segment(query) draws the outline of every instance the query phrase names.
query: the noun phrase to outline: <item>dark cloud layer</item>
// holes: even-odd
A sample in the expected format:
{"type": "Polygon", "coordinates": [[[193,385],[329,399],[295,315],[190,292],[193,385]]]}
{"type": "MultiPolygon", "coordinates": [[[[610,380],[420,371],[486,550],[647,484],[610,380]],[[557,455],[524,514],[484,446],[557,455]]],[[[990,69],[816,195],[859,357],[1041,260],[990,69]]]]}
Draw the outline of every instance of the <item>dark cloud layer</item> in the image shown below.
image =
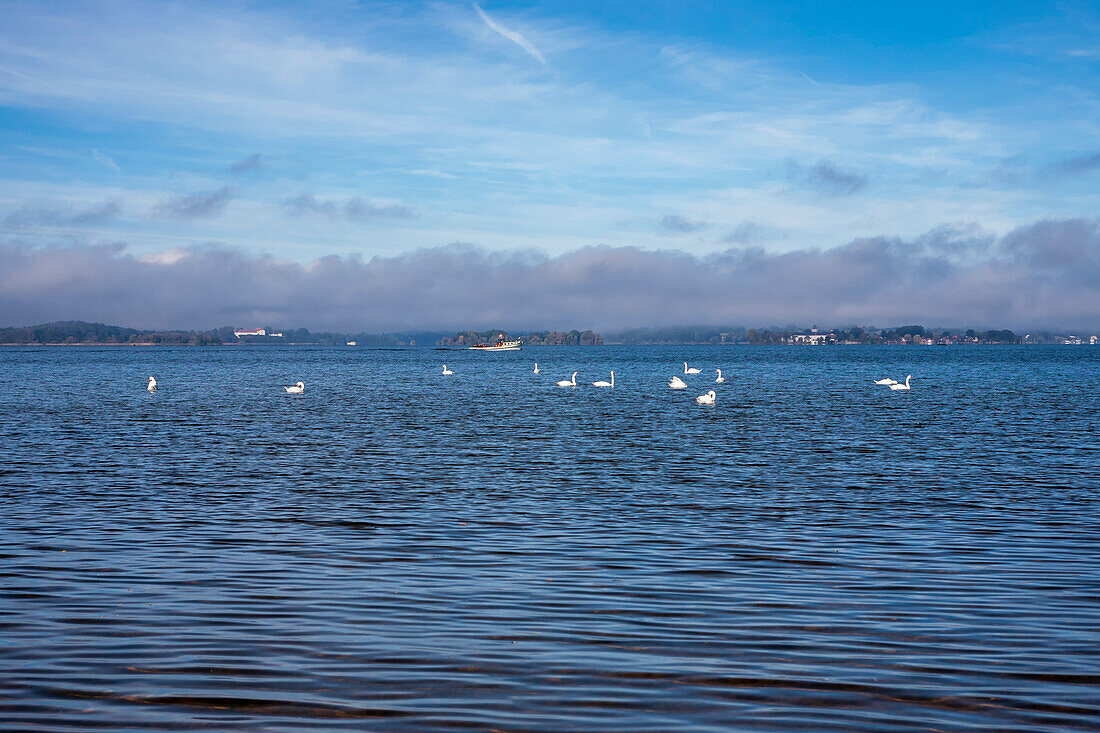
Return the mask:
{"type": "Polygon", "coordinates": [[[229,187],[223,187],[215,192],[203,193],[169,199],[158,206],[155,213],[160,217],[184,220],[209,219],[217,217],[221,214],[231,197],[229,187]]]}
{"type": "Polygon", "coordinates": [[[366,221],[376,219],[399,218],[413,218],[413,212],[408,207],[400,205],[377,205],[365,199],[354,197],[343,200],[320,200],[311,194],[303,194],[283,202],[285,213],[292,218],[310,215],[321,216],[332,219],[346,219],[354,221],[366,221]]]}
{"type": "Polygon", "coordinates": [[[204,328],[227,324],[370,331],[477,328],[593,328],[605,331],[624,327],[687,324],[769,325],[774,323],[879,324],[917,323],[978,327],[1100,329],[1100,219],[1038,222],[996,239],[969,227],[942,227],[914,240],[866,238],[833,248],[770,254],[758,249],[734,249],[701,258],[674,251],[648,251],[630,247],[593,247],[554,257],[523,253],[488,253],[466,245],[452,245],[367,260],[327,256],[302,265],[230,250],[197,249],[151,259],[131,255],[120,245],[57,247],[0,246],[0,311],[5,325],[24,325],[63,319],[84,319],[137,327],[204,328]]]}

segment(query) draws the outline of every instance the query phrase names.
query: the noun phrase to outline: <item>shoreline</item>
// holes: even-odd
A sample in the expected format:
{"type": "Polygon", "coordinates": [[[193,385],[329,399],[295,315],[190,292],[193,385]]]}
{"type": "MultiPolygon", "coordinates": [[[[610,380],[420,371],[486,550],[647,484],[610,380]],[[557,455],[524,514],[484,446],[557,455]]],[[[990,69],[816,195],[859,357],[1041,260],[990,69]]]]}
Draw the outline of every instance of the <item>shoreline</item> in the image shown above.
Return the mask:
{"type": "MultiPolygon", "coordinates": [[[[279,344],[257,344],[237,343],[203,344],[140,342],[84,342],[70,343],[50,342],[46,343],[36,342],[31,343],[3,342],[0,347],[166,347],[213,348],[224,347],[235,348],[252,346],[260,348],[294,346],[310,346],[343,349],[405,349],[468,350],[468,347],[426,346],[363,346],[349,347],[345,345],[304,342],[294,342],[279,344]]],[[[891,343],[868,344],[852,343],[819,345],[799,344],[770,344],[726,343],[716,344],[697,342],[643,344],[628,344],[620,342],[613,342],[596,345],[575,346],[578,348],[588,348],[606,346],[668,347],[677,346],[756,347],[782,347],[818,349],[822,348],[899,346],[916,347],[926,346],[949,347],[997,346],[1094,346],[1089,344],[992,343],[913,344],[891,343]]],[[[530,348],[560,348],[564,345],[539,345],[530,348]]]]}

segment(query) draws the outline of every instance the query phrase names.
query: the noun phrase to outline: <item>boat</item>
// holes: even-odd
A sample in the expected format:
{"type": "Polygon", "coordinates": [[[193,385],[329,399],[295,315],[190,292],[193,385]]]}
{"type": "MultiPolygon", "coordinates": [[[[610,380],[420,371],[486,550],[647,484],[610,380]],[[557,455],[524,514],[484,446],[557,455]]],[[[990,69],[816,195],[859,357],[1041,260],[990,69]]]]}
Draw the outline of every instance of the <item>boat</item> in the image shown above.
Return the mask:
{"type": "Polygon", "coordinates": [[[354,341],[347,341],[346,344],[348,346],[357,346],[357,342],[353,340],[354,341]]]}
{"type": "Polygon", "coordinates": [[[480,344],[469,347],[469,350],[488,351],[512,351],[521,349],[521,339],[505,341],[503,334],[500,334],[495,344],[480,344]]]}

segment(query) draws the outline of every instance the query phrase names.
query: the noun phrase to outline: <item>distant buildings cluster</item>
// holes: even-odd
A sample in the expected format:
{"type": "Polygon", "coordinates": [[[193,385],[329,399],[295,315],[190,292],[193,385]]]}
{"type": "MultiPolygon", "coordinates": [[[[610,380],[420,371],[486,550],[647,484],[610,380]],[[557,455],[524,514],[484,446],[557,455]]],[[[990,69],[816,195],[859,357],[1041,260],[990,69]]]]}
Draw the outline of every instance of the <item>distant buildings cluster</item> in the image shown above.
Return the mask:
{"type": "Polygon", "coordinates": [[[821,346],[838,344],[863,345],[967,345],[992,344],[1097,344],[1100,339],[1096,336],[1082,337],[1061,335],[1049,332],[1020,335],[1010,330],[934,329],[915,324],[893,328],[859,327],[824,330],[815,326],[809,329],[792,327],[784,328],[758,329],[707,327],[669,327],[649,329],[634,329],[607,336],[608,343],[639,344],[728,344],[821,346]]]}
{"type": "Polygon", "coordinates": [[[936,331],[919,326],[905,326],[894,329],[878,330],[855,327],[849,330],[821,332],[815,325],[810,331],[786,334],[786,343],[804,345],[858,344],[911,345],[1014,344],[1023,343],[1024,339],[1010,330],[995,330],[978,332],[971,329],[955,332],[950,330],[936,331]]]}

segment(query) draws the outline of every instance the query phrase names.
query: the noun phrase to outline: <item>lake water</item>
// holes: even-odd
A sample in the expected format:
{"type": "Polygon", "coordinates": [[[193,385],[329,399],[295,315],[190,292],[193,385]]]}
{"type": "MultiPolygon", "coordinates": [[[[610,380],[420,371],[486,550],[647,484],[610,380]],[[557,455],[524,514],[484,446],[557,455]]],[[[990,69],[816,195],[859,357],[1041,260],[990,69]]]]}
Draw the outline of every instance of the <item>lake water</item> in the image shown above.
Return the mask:
{"type": "Polygon", "coordinates": [[[1100,730],[1100,347],[530,347],[519,353],[315,348],[51,348],[0,350],[0,729],[17,731],[130,730],[304,731],[317,730],[928,730],[1100,730]],[[685,360],[704,370],[680,393],[666,388],[685,360]],[[913,374],[912,393],[892,392],[871,380],[913,374]],[[715,386],[715,406],[697,406],[693,397],[715,386]],[[614,391],[586,386],[616,371],[614,391]],[[300,397],[282,390],[300,379],[307,387],[300,397]],[[578,369],[577,389],[556,388],[578,369]],[[145,391],[147,376],[156,375],[161,391],[145,391]],[[713,386],[716,366],[729,380],[713,386]]]}

